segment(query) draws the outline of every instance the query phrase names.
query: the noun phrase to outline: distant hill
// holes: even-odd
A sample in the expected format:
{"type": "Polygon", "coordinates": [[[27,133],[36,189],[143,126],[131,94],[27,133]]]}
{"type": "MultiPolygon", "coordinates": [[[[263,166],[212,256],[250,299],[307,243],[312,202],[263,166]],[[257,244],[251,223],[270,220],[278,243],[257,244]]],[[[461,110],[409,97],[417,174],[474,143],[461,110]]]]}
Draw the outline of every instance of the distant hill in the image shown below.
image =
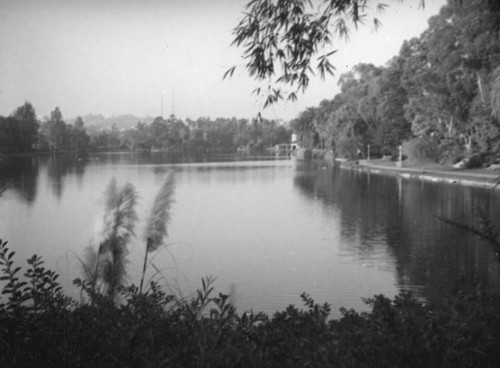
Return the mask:
{"type": "MultiPolygon", "coordinates": [[[[89,114],[81,117],[86,127],[93,127],[99,129],[111,129],[114,124],[118,130],[127,129],[135,127],[139,121],[143,123],[149,124],[155,119],[149,116],[145,117],[138,117],[134,115],[128,114],[121,115],[109,117],[105,117],[101,114],[97,115],[89,114]]],[[[75,119],[68,119],[65,123],[73,124],[75,119]]]]}

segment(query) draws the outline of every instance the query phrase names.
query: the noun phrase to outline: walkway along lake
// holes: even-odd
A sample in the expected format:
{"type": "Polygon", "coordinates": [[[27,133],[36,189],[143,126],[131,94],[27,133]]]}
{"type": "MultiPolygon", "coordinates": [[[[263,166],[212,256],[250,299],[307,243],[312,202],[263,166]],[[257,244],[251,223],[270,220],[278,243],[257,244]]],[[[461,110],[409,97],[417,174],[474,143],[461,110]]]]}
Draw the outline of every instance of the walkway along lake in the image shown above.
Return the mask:
{"type": "Polygon", "coordinates": [[[269,313],[286,308],[288,304],[300,304],[300,293],[307,292],[318,302],[329,302],[336,317],[339,307],[367,310],[362,299],[381,293],[391,297],[402,289],[414,291],[418,296],[431,302],[439,302],[446,293],[464,287],[470,281],[487,283],[497,291],[500,284],[500,266],[492,251],[473,235],[440,222],[433,216],[441,216],[466,224],[477,224],[479,208],[498,220],[500,213],[500,192],[486,189],[405,179],[399,176],[381,175],[354,170],[346,170],[312,161],[299,162],[271,157],[244,157],[222,156],[206,158],[173,159],[160,153],[94,155],[82,161],[68,156],[16,158],[5,159],[0,165],[0,180],[9,182],[10,186],[0,198],[0,238],[8,241],[19,262],[35,253],[41,255],[49,266],[58,271],[67,290],[78,298],[70,280],[80,276],[79,260],[91,238],[103,207],[102,194],[109,180],[115,176],[119,183],[129,181],[135,185],[139,195],[137,237],[130,249],[129,280],[138,284],[145,243],[141,239],[143,224],[148,208],[166,172],[175,169],[177,186],[168,246],[155,256],[154,263],[161,272],[154,277],[175,292],[188,297],[199,286],[201,277],[209,275],[217,277],[216,289],[231,294],[232,300],[240,311],[252,309],[269,313]]]}

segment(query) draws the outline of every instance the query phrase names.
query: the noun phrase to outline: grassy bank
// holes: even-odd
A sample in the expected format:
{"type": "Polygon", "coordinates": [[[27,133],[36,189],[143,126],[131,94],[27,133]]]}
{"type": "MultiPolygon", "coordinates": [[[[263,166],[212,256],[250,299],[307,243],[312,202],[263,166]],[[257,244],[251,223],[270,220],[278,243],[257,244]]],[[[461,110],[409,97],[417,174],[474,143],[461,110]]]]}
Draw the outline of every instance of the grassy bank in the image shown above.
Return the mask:
{"type": "Polygon", "coordinates": [[[164,292],[158,284],[153,283],[142,293],[137,286],[120,286],[116,298],[100,294],[88,282],[77,279],[74,283],[81,291],[82,299],[77,301],[65,296],[57,280],[57,274],[44,268],[42,260],[35,256],[29,259],[24,271],[16,266],[13,253],[0,241],[1,280],[4,284],[0,316],[0,367],[314,367],[494,367],[500,359],[500,319],[498,299],[475,288],[463,288],[440,308],[424,305],[405,292],[392,300],[380,295],[368,301],[372,311],[360,314],[352,310],[342,310],[342,317],[334,320],[329,318],[330,306],[317,304],[303,293],[303,309],[291,306],[270,316],[260,313],[238,313],[228,301],[228,296],[214,291],[213,280],[204,279],[198,292],[189,299],[180,299],[164,292]]]}

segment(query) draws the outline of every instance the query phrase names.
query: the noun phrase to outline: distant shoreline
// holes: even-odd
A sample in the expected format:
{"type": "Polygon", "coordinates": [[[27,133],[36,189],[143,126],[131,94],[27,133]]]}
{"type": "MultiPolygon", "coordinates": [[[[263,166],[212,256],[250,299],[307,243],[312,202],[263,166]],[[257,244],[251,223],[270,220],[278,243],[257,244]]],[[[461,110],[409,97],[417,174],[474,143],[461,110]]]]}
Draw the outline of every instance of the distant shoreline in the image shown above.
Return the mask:
{"type": "Polygon", "coordinates": [[[14,153],[0,153],[0,158],[8,158],[15,157],[13,158],[24,157],[32,157],[45,156],[49,156],[52,154],[48,151],[29,151],[31,152],[26,152],[22,153],[18,152],[14,153]]]}
{"type": "Polygon", "coordinates": [[[437,165],[429,165],[406,167],[397,167],[395,161],[373,160],[345,161],[335,160],[340,163],[340,167],[346,169],[353,169],[367,171],[378,174],[378,173],[398,175],[406,179],[418,179],[433,182],[443,182],[453,184],[500,189],[500,185],[495,188],[500,176],[500,172],[494,170],[484,169],[457,169],[452,167],[437,165]]]}

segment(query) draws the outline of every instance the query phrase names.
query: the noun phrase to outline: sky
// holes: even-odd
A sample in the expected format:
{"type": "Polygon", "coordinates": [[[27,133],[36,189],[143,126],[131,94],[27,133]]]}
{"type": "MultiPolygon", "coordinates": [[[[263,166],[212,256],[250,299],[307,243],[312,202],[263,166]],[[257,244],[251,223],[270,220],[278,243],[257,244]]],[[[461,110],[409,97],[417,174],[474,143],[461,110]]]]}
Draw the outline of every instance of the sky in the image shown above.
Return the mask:
{"type": "Polygon", "coordinates": [[[307,91],[295,102],[283,102],[263,110],[263,100],[251,93],[259,85],[246,74],[241,49],[230,46],[233,37],[232,30],[242,16],[246,0],[0,0],[0,115],[5,116],[28,100],[32,103],[40,120],[58,105],[65,119],[92,114],[101,114],[107,117],[124,114],[133,114],[139,117],[176,114],[180,118],[224,117],[251,118],[261,111],[264,118],[290,120],[308,107],[317,105],[324,99],[331,99],[339,90],[337,83],[338,76],[361,62],[383,65],[398,52],[404,40],[419,36],[426,28],[429,17],[438,13],[445,0],[426,0],[424,9],[419,7],[420,0],[386,1],[389,6],[383,14],[377,14],[383,26],[376,31],[368,24],[354,30],[348,42],[339,39],[332,48],[339,50],[331,60],[336,69],[335,76],[322,80],[318,77],[311,82],[307,91]],[[224,72],[233,65],[238,66],[232,78],[223,80],[224,72]]]}

